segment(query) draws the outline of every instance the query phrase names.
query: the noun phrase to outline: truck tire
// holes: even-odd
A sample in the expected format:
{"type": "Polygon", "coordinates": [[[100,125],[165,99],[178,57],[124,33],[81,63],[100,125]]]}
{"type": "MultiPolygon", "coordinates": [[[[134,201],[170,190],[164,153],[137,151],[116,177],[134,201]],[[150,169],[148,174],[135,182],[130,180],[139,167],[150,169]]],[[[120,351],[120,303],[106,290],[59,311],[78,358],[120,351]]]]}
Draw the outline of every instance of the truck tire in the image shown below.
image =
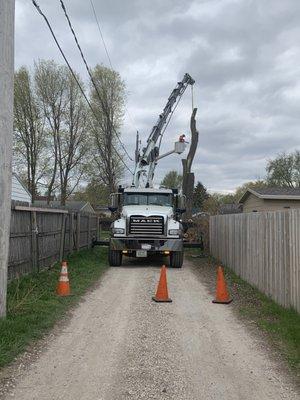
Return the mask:
{"type": "Polygon", "coordinates": [[[181,268],[183,264],[183,255],[184,255],[183,251],[178,251],[180,252],[171,252],[170,257],[170,267],[175,268],[181,268]]]}
{"type": "Polygon", "coordinates": [[[120,266],[122,263],[122,253],[121,251],[113,250],[109,249],[108,257],[109,265],[112,266],[120,266]]]}

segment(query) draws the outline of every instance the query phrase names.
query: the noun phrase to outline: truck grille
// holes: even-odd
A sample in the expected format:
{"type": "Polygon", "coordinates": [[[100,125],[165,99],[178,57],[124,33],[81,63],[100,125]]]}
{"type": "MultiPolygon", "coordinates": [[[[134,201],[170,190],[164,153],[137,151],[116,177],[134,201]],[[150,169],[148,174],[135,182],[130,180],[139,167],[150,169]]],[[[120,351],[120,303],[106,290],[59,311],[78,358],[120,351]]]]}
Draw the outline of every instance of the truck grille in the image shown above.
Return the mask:
{"type": "Polygon", "coordinates": [[[131,216],[129,223],[129,234],[140,236],[160,236],[164,234],[164,218],[161,216],[147,216],[149,217],[141,216],[131,216]]]}

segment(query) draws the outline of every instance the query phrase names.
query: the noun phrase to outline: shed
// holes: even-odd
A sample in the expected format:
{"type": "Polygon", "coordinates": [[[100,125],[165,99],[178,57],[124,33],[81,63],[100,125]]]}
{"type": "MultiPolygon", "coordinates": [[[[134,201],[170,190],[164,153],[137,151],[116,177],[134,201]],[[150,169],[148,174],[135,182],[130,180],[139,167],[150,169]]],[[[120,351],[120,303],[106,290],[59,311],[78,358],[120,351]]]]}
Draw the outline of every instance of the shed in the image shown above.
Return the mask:
{"type": "Polygon", "coordinates": [[[300,188],[271,187],[248,189],[240,199],[239,203],[243,205],[243,212],[275,211],[280,210],[300,208],[300,188]]]}
{"type": "Polygon", "coordinates": [[[31,195],[26,186],[18,176],[17,174],[13,173],[12,176],[12,185],[11,196],[11,200],[15,201],[24,202],[30,204],[31,204],[32,200],[32,199],[31,195]]]}

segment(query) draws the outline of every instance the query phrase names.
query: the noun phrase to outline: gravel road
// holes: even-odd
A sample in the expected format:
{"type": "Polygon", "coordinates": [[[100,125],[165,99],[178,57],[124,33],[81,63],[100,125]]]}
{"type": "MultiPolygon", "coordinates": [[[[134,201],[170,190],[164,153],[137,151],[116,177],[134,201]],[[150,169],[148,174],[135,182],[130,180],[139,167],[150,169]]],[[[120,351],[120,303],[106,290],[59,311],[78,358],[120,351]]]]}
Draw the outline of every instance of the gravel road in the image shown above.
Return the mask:
{"type": "Polygon", "coordinates": [[[154,261],[151,266],[139,265],[135,262],[126,261],[124,267],[108,269],[97,288],[87,295],[84,300],[74,311],[71,319],[62,330],[48,345],[38,358],[19,379],[16,386],[6,397],[21,400],[124,400],[158,399],[193,400],[255,400],[300,399],[274,360],[270,359],[260,339],[254,337],[233,313],[231,306],[212,304],[210,295],[201,281],[201,275],[194,272],[187,261],[181,270],[168,269],[169,294],[174,303],[157,304],[151,300],[159,277],[159,262],[154,261]]]}

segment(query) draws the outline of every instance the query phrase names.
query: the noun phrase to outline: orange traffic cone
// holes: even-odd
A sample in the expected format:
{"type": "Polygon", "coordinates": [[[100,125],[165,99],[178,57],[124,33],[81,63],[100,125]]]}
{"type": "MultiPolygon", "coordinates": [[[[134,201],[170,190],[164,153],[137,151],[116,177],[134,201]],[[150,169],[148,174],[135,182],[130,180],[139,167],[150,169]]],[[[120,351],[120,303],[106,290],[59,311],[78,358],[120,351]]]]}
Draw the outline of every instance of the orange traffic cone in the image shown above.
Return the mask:
{"type": "Polygon", "coordinates": [[[173,301],[169,298],[168,293],[167,285],[166,268],[164,264],[161,269],[160,279],[158,285],[156,294],[152,299],[157,302],[171,302],[173,301]]]}
{"type": "Polygon", "coordinates": [[[211,301],[214,303],[229,304],[232,300],[229,295],[227,288],[226,282],[224,276],[223,269],[220,265],[217,270],[217,279],[216,292],[216,296],[215,300],[211,301]]]}
{"type": "Polygon", "coordinates": [[[70,295],[70,286],[69,282],[67,266],[67,262],[65,261],[62,262],[60,277],[59,276],[59,281],[57,286],[56,293],[60,296],[66,296],[70,295]]]}

